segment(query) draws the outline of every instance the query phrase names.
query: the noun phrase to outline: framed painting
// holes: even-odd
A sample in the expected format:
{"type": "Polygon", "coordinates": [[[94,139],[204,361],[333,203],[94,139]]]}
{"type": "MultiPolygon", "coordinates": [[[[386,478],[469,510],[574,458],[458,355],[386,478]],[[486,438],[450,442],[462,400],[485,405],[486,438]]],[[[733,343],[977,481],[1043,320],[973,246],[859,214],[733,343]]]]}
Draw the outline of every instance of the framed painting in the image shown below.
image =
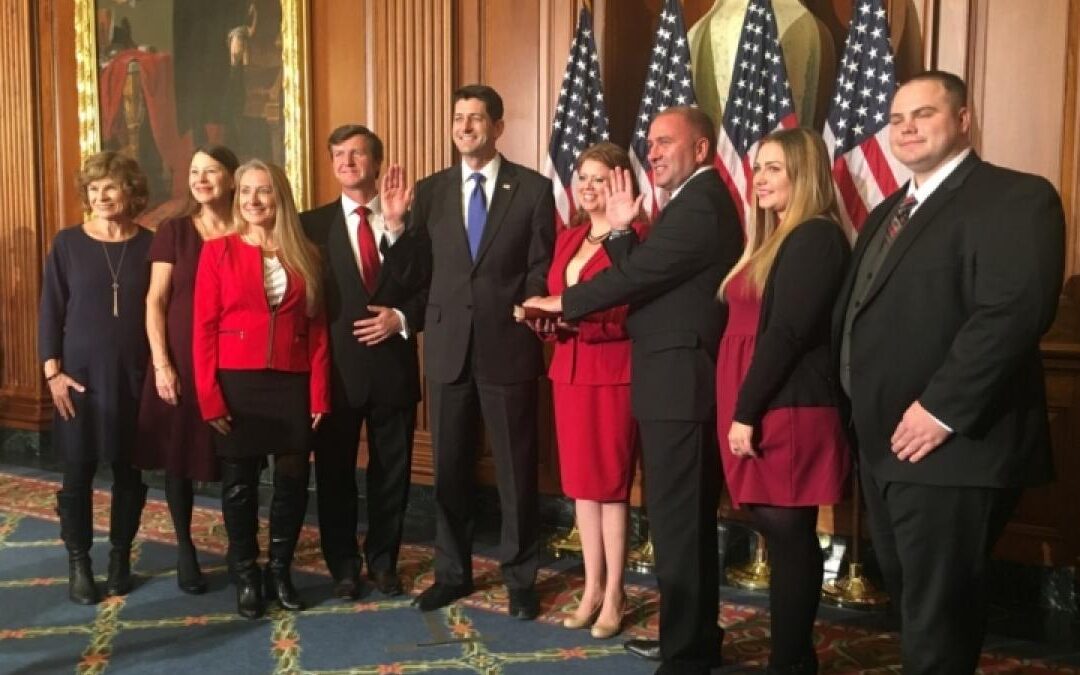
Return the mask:
{"type": "Polygon", "coordinates": [[[188,196],[187,175],[192,150],[204,144],[224,144],[242,160],[258,158],[282,165],[289,177],[299,209],[307,207],[310,182],[308,96],[307,0],[75,0],[80,151],[83,158],[104,149],[117,150],[137,159],[147,175],[151,194],[150,206],[140,220],[150,227],[182,210],[188,196]]]}

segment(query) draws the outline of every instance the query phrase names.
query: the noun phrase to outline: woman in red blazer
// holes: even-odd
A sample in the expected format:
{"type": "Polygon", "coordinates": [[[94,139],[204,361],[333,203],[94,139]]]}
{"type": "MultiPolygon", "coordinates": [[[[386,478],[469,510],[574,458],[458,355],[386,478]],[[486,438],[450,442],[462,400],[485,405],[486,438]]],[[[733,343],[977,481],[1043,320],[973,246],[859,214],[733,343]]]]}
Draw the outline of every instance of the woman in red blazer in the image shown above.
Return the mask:
{"type": "MultiPolygon", "coordinates": [[[[564,492],[575,500],[576,521],[581,535],[586,584],[577,611],[563,622],[565,627],[574,629],[590,626],[594,638],[610,638],[620,631],[624,600],[623,573],[626,552],[628,503],[634,468],[638,431],[630,410],[630,341],[625,330],[626,306],[622,306],[588,316],[574,326],[559,325],[543,336],[556,342],[548,373],[552,382],[561,479],[564,492]]],[[[577,211],[569,226],[558,234],[548,277],[548,293],[560,296],[567,287],[591,278],[612,265],[602,245],[611,230],[605,211],[612,172],[616,167],[631,171],[630,159],[624,150],[606,141],[592,146],[579,155],[573,182],[577,211]]],[[[642,239],[646,231],[642,221],[633,225],[642,239]]]]}
{"type": "Polygon", "coordinates": [[[237,586],[238,613],[252,619],[264,613],[263,581],[257,563],[258,478],[267,455],[274,454],[273,495],[270,510],[270,545],[265,580],[266,597],[277,598],[284,609],[299,610],[303,605],[290,579],[291,562],[306,509],[309,466],[307,461],[310,434],[330,409],[328,336],[321,295],[321,269],[317,251],[304,237],[287,178],[280,167],[252,159],[236,171],[237,192],[233,207],[237,233],[204,243],[195,285],[193,345],[194,371],[198,402],[203,417],[216,430],[215,447],[222,460],[222,506],[229,542],[229,559],[237,586]]]}

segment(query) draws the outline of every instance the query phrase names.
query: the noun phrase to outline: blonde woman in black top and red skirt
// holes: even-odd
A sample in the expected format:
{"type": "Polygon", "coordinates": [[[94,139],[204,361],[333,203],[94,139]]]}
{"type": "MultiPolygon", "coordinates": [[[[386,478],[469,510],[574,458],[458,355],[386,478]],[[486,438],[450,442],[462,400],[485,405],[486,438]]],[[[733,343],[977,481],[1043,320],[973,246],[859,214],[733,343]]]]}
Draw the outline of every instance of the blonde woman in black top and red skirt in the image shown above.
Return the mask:
{"type": "Polygon", "coordinates": [[[754,165],[755,205],[751,230],[743,256],[722,283],[721,294],[728,307],[728,322],[719,347],[717,366],[717,409],[719,441],[725,477],[733,505],[749,510],[754,524],[765,537],[771,554],[770,609],[772,644],[768,673],[817,673],[817,662],[811,635],[822,581],[823,558],[816,534],[818,506],[840,502],[850,468],[850,454],[838,411],[839,389],[831,369],[830,315],[850,254],[850,246],[842,229],[825,146],[819,134],[800,128],[773,133],[762,141],[754,165]]]}
{"type": "Polygon", "coordinates": [[[328,336],[321,295],[319,254],[303,235],[289,184],[282,169],[254,159],[237,168],[234,216],[238,232],[203,244],[195,286],[193,350],[196,389],[203,418],[216,430],[215,444],[222,463],[222,508],[229,540],[228,558],[237,588],[238,613],[253,619],[264,613],[264,594],[289,610],[302,610],[302,602],[291,581],[290,567],[306,509],[309,468],[308,453],[311,433],[330,409],[328,336]],[[274,456],[273,495],[270,508],[269,560],[264,580],[257,565],[258,478],[267,455],[274,456]]]}

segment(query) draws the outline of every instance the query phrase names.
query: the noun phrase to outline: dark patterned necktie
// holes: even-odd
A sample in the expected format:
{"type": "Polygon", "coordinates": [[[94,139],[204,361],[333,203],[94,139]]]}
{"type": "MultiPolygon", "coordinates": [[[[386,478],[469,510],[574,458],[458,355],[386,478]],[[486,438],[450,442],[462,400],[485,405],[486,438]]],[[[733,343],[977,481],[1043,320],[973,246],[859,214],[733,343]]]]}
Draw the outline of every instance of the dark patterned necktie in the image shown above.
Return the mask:
{"type": "Polygon", "coordinates": [[[887,226],[886,235],[886,239],[887,243],[891,244],[909,220],[913,209],[918,203],[914,196],[908,195],[902,203],[887,226]]]}

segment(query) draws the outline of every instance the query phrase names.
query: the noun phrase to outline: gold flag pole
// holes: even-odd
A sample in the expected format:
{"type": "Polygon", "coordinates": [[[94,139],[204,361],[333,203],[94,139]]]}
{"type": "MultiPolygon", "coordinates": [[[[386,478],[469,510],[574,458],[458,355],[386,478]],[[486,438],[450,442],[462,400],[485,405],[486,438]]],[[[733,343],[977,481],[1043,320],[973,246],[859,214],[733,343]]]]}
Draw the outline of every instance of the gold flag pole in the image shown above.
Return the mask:
{"type": "Polygon", "coordinates": [[[861,490],[857,468],[853,473],[852,541],[847,575],[825,583],[822,589],[822,601],[833,606],[860,609],[883,609],[889,602],[889,595],[878,590],[862,572],[861,549],[861,490]]]}

